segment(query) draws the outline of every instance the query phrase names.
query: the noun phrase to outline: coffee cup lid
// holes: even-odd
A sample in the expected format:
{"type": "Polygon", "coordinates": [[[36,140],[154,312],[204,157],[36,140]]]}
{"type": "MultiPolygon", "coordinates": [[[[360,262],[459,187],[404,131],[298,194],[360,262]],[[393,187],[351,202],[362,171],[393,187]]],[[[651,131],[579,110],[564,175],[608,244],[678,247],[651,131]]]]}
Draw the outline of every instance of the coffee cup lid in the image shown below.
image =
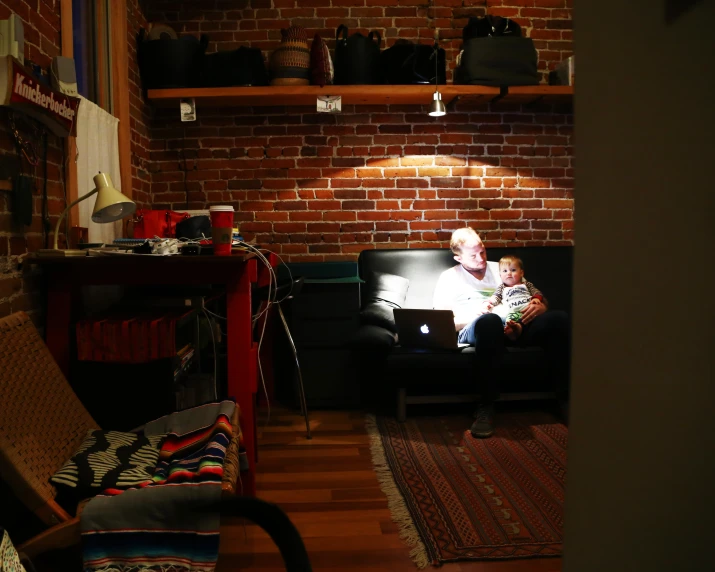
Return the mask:
{"type": "Polygon", "coordinates": [[[234,212],[234,208],[232,206],[228,205],[212,205],[209,209],[210,212],[234,212]]]}

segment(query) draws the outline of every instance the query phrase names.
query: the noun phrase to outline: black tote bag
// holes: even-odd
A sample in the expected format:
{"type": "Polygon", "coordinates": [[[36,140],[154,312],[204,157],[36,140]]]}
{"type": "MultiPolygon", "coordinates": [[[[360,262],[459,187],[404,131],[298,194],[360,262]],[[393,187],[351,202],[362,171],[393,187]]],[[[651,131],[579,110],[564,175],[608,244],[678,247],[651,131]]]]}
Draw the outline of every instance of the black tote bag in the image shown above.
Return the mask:
{"type": "Polygon", "coordinates": [[[537,53],[532,40],[528,38],[518,37],[492,37],[473,38],[465,42],[460,65],[455,72],[455,83],[492,86],[505,86],[538,85],[540,78],[537,67],[537,53]]]}
{"type": "Polygon", "coordinates": [[[340,25],[336,32],[336,43],[334,67],[335,71],[334,84],[340,85],[375,84],[380,83],[380,52],[381,36],[377,31],[371,31],[366,37],[357,32],[348,37],[348,28],[344,25],[340,25]]]}
{"type": "Polygon", "coordinates": [[[202,72],[202,85],[206,87],[247,86],[265,86],[269,84],[267,72],[261,50],[256,48],[242,46],[235,50],[218,52],[205,55],[202,72]]]}
{"type": "Polygon", "coordinates": [[[444,49],[440,48],[435,52],[433,46],[403,41],[399,41],[391,47],[381,52],[380,57],[380,68],[382,83],[395,85],[406,84],[434,84],[436,71],[438,84],[446,84],[446,58],[444,49]]]}

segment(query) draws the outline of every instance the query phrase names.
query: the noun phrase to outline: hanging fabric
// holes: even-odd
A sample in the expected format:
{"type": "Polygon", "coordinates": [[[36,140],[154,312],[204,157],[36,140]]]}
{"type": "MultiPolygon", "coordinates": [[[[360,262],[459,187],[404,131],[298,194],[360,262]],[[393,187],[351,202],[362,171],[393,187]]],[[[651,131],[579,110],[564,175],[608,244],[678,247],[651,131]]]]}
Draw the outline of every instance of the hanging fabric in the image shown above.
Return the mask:
{"type": "MultiPolygon", "coordinates": [[[[81,101],[78,112],[77,129],[77,164],[78,198],[94,189],[93,177],[100,171],[109,174],[117,189],[122,190],[122,182],[120,172],[118,140],[118,119],[87,99],[80,97],[81,101]]],[[[109,243],[122,234],[122,222],[98,224],[90,221],[97,195],[79,203],[79,226],[88,228],[88,239],[90,243],[109,243]]]]}

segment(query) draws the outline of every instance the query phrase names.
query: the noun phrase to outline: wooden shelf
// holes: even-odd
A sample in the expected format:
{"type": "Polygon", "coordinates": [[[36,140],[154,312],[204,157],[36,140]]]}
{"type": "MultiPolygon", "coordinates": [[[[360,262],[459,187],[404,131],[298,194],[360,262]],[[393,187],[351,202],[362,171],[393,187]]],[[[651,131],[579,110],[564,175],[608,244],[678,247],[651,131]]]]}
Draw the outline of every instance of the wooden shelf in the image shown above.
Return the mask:
{"type": "Polygon", "coordinates": [[[525,104],[533,104],[537,103],[550,104],[572,104],[573,100],[574,90],[573,86],[557,86],[539,85],[537,86],[517,86],[509,87],[507,93],[499,100],[504,103],[525,104]]]}
{"type": "MultiPolygon", "coordinates": [[[[179,99],[194,98],[197,106],[225,107],[240,106],[314,106],[318,95],[342,96],[342,105],[430,105],[435,86],[427,85],[341,85],[337,86],[286,86],[156,89],[148,91],[148,99],[159,107],[175,106],[179,99]]],[[[497,102],[520,104],[546,103],[569,104],[573,98],[573,86],[527,86],[503,88],[483,86],[447,84],[439,87],[444,103],[448,104],[454,100],[482,103],[497,102]]]]}

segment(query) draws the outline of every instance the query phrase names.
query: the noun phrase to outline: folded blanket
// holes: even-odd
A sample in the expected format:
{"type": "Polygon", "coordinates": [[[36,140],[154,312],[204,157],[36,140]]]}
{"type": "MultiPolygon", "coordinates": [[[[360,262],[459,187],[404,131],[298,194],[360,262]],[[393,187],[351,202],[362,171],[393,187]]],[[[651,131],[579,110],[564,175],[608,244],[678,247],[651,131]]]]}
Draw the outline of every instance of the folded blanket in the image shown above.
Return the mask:
{"type": "Polygon", "coordinates": [[[212,572],[218,556],[219,534],[219,514],[215,509],[220,499],[224,457],[232,435],[230,419],[236,404],[226,401],[218,404],[211,404],[172,414],[148,424],[145,428],[145,435],[167,434],[152,482],[147,487],[120,491],[108,490],[88,503],[81,515],[82,547],[85,572],[156,572],[168,570],[175,572],[212,572]]]}

